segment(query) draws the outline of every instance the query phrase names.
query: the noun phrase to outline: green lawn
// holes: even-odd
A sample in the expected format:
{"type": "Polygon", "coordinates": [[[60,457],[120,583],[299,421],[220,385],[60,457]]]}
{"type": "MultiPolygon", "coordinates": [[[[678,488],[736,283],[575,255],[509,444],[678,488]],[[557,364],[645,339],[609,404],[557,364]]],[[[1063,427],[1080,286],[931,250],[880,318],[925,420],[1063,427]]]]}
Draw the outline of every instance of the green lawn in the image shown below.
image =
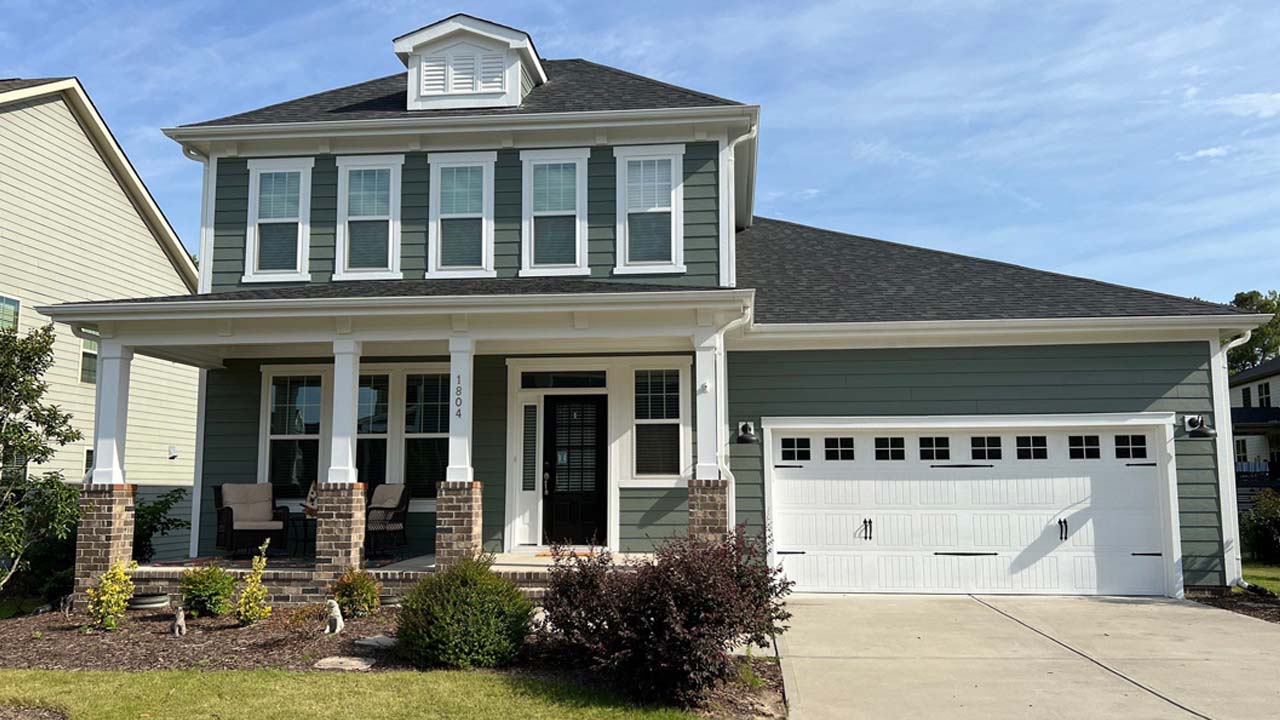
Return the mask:
{"type": "Polygon", "coordinates": [[[1249,562],[1244,562],[1244,579],[1249,583],[1263,587],[1273,592],[1280,593],[1280,566],[1249,562]]]}
{"type": "Polygon", "coordinates": [[[674,710],[640,709],[621,701],[574,686],[487,673],[435,672],[338,673],[266,671],[153,671],[141,673],[0,670],[0,705],[32,705],[60,709],[74,720],[241,718],[260,720],[348,717],[371,720],[448,718],[453,719],[511,717],[523,720],[589,718],[637,720],[687,719],[691,716],[674,710]]]}

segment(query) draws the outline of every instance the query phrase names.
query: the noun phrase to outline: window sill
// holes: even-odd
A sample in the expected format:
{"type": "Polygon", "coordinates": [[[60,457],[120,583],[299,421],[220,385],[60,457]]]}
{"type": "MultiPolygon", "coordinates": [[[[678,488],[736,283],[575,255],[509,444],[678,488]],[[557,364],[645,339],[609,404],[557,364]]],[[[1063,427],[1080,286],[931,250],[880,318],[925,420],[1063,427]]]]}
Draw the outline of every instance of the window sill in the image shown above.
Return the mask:
{"type": "Polygon", "coordinates": [[[616,266],[613,270],[613,275],[685,274],[686,270],[685,265],[624,265],[622,266],[616,266]]]}
{"type": "Polygon", "coordinates": [[[620,480],[618,484],[620,489],[657,489],[688,488],[688,478],[680,476],[639,476],[620,480]]]}
{"type": "Polygon", "coordinates": [[[312,279],[310,273],[283,273],[279,274],[246,274],[241,277],[241,283],[295,282],[308,282],[312,279]]]}
{"type": "Polygon", "coordinates": [[[337,281],[382,280],[396,280],[403,279],[403,273],[395,271],[375,270],[373,271],[358,271],[336,272],[332,275],[332,280],[337,281]]]}
{"type": "Polygon", "coordinates": [[[497,277],[496,271],[483,269],[462,269],[458,270],[438,269],[425,274],[425,279],[446,279],[469,278],[493,278],[497,277]]]}
{"type": "Polygon", "coordinates": [[[522,268],[518,276],[525,277],[583,276],[589,276],[591,271],[589,267],[575,267],[540,267],[522,268]]]}

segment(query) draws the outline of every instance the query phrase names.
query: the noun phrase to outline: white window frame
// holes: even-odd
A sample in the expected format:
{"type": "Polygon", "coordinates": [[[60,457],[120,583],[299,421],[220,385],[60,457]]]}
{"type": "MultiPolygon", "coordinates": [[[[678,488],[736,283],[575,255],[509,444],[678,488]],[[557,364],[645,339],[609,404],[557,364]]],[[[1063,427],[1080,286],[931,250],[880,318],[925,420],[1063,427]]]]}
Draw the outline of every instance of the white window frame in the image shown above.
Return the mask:
{"type": "Polygon", "coordinates": [[[20,299],[10,296],[0,295],[0,300],[7,301],[13,303],[15,307],[14,312],[13,328],[15,332],[19,330],[21,322],[21,317],[22,303],[20,299]]]}
{"type": "Polygon", "coordinates": [[[692,400],[690,390],[690,378],[691,364],[687,362],[652,362],[645,357],[630,367],[627,376],[629,389],[628,396],[629,439],[627,445],[630,454],[628,469],[633,486],[641,486],[653,483],[674,486],[686,482],[691,475],[690,466],[692,455],[692,400]],[[676,370],[679,377],[679,417],[675,419],[653,419],[643,420],[635,418],[635,381],[637,371],[676,370]],[[640,474],[637,469],[638,454],[636,445],[638,437],[634,427],[651,424],[656,425],[676,425],[678,429],[680,462],[678,471],[673,474],[662,473],[640,474]]]}
{"type": "Polygon", "coordinates": [[[683,226],[683,159],[685,152],[685,144],[621,146],[613,148],[616,164],[616,258],[614,274],[668,274],[685,272],[683,226]],[[634,263],[628,261],[627,163],[636,160],[670,160],[672,169],[670,212],[672,223],[671,233],[672,249],[670,262],[654,262],[634,263]]]}
{"type": "Polygon", "coordinates": [[[248,161],[249,176],[245,263],[241,282],[286,282],[307,281],[311,279],[309,271],[311,179],[314,157],[301,158],[282,158],[252,159],[248,161]],[[256,263],[258,244],[257,234],[260,178],[261,174],[275,172],[300,172],[299,205],[299,217],[295,220],[269,219],[265,222],[298,222],[297,263],[295,269],[259,271],[256,263]]]}
{"type": "Polygon", "coordinates": [[[98,350],[89,350],[86,345],[88,338],[78,338],[80,341],[80,350],[77,359],[77,381],[83,385],[96,385],[96,365],[95,368],[95,381],[91,383],[83,380],[84,360],[85,355],[92,355],[97,360],[99,354],[98,350]]]}
{"type": "Polygon", "coordinates": [[[1269,381],[1258,383],[1256,395],[1258,408],[1268,408],[1272,406],[1271,385],[1269,381]]]}
{"type": "Polygon", "coordinates": [[[335,244],[335,271],[332,278],[336,281],[353,280],[401,279],[401,187],[402,169],[405,159],[403,154],[393,155],[344,156],[336,157],[338,172],[338,209],[335,244]],[[389,214],[385,217],[363,216],[354,219],[358,221],[386,220],[388,224],[388,261],[385,268],[371,269],[353,269],[348,267],[349,257],[348,240],[349,206],[349,171],[358,170],[388,170],[390,174],[389,214]]]}
{"type": "Polygon", "coordinates": [[[590,148],[571,148],[548,150],[526,150],[521,152],[522,170],[522,209],[521,276],[539,277],[552,276],[578,276],[590,274],[588,255],[587,169],[590,152],[590,148]],[[576,171],[575,225],[576,231],[576,262],[569,265],[535,265],[535,251],[534,218],[541,215],[554,216],[565,216],[563,212],[546,212],[536,213],[533,209],[533,183],[534,167],[541,164],[574,164],[576,171]]]}
{"type": "Polygon", "coordinates": [[[1238,463],[1248,462],[1248,446],[1247,441],[1243,438],[1236,438],[1234,442],[1235,460],[1238,463]]]}
{"type": "Polygon", "coordinates": [[[426,278],[487,278],[496,277],[494,266],[494,169],[497,151],[465,152],[428,153],[430,185],[427,266],[426,278]],[[483,170],[483,209],[480,215],[482,248],[481,253],[481,266],[469,268],[445,268],[440,265],[441,220],[453,218],[475,218],[475,214],[440,216],[440,169],[446,167],[467,167],[480,166],[483,170]]]}
{"type": "MultiPolygon", "coordinates": [[[[332,435],[331,430],[333,380],[333,365],[264,365],[260,367],[262,377],[260,389],[259,442],[257,473],[257,483],[269,483],[269,460],[270,442],[275,439],[286,439],[312,436],[306,435],[275,435],[270,432],[270,413],[271,385],[275,377],[313,375],[321,377],[321,412],[316,482],[321,482],[327,475],[330,459],[332,435]]],[[[284,504],[293,503],[300,507],[304,498],[283,499],[284,504]]]]}

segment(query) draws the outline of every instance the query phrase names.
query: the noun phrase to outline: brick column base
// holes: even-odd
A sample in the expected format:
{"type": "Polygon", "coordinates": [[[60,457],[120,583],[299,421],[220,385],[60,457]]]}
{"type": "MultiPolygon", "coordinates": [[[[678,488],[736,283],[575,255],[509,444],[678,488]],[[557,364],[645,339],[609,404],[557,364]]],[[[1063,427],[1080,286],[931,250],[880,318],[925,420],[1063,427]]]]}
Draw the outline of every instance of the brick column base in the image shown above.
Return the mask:
{"type": "Polygon", "coordinates": [[[115,562],[131,562],[134,525],[134,505],[136,486],[124,484],[116,485],[88,485],[83,486],[79,502],[80,518],[77,529],[74,592],[73,601],[76,608],[84,608],[88,600],[85,590],[96,585],[99,577],[115,562]]]}
{"type": "Polygon", "coordinates": [[[437,496],[435,565],[437,570],[443,570],[462,559],[479,555],[482,551],[482,486],[481,482],[453,481],[439,482],[437,496]]]}
{"type": "Polygon", "coordinates": [[[318,483],[317,491],[316,574],[326,576],[318,579],[334,579],[349,569],[363,567],[366,518],[365,484],[361,483],[318,483]]]}
{"type": "Polygon", "coordinates": [[[727,479],[690,479],[688,485],[688,533],[691,538],[710,540],[722,540],[728,532],[728,498],[729,484],[727,479]]]}

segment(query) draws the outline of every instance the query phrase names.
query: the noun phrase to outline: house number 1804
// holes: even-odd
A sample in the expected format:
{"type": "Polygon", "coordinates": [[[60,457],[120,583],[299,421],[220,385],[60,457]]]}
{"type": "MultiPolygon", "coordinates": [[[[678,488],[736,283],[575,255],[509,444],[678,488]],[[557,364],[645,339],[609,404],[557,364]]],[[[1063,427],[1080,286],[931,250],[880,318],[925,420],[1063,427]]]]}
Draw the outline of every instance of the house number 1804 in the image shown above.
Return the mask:
{"type": "Polygon", "coordinates": [[[455,406],[455,416],[462,419],[463,393],[462,380],[461,375],[458,375],[456,380],[454,404],[455,406]]]}

